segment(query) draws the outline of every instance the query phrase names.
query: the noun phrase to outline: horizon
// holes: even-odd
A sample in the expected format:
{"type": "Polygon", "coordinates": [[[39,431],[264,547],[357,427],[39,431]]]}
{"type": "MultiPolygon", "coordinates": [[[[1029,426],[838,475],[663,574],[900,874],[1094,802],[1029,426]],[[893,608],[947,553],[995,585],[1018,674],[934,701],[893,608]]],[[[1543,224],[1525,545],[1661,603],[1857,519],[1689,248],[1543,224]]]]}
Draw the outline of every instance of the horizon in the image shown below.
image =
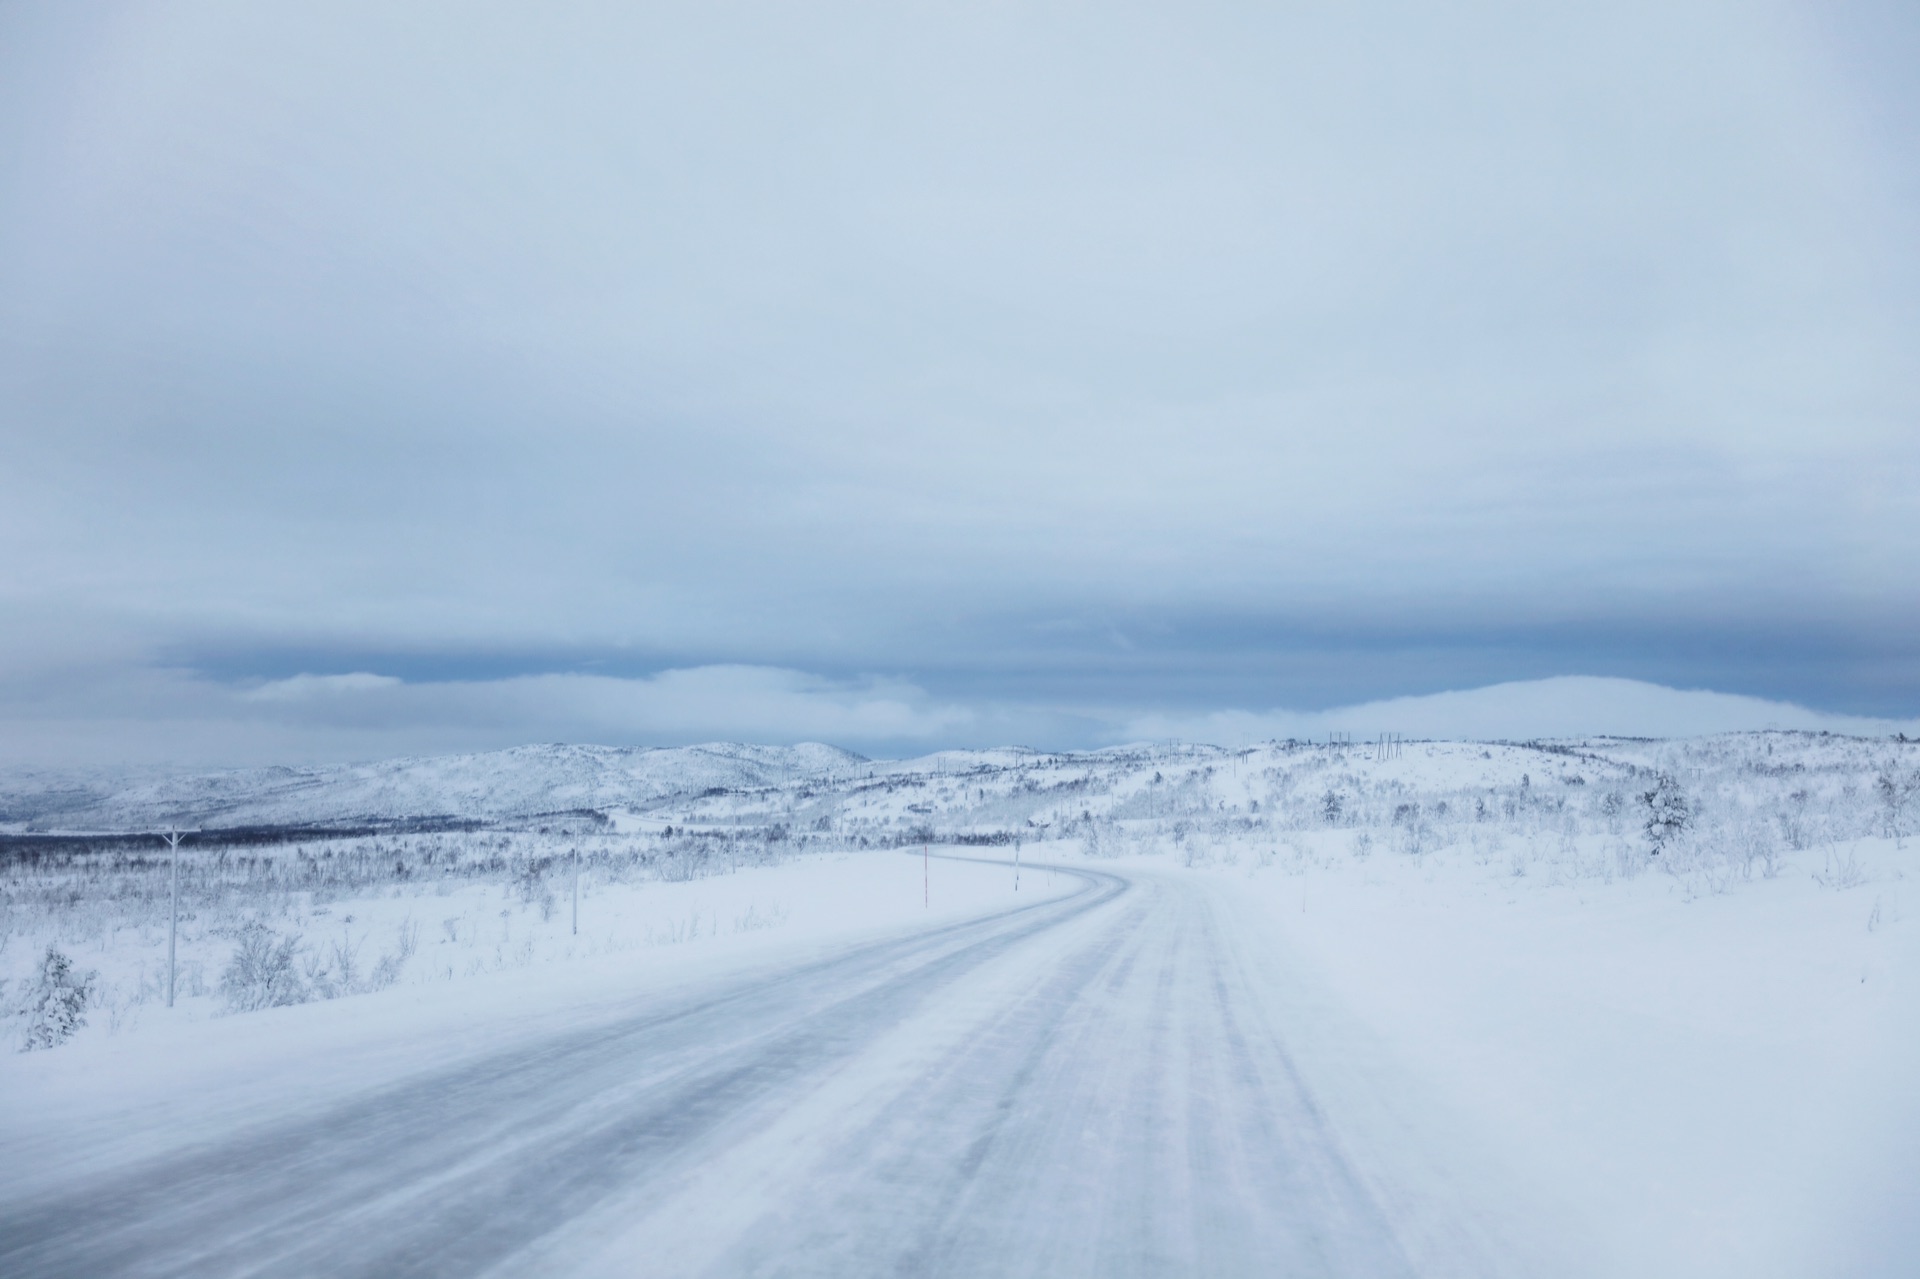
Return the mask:
{"type": "Polygon", "coordinates": [[[665,743],[564,738],[531,739],[467,748],[245,761],[196,759],[173,750],[166,760],[122,760],[108,764],[53,760],[26,767],[26,760],[0,761],[17,776],[158,775],[289,769],[324,770],[507,753],[548,748],[640,752],[713,749],[790,751],[815,746],[874,764],[910,763],[939,756],[1014,751],[1061,757],[1172,746],[1229,752],[1277,744],[1366,746],[1389,735],[1405,743],[1515,745],[1580,742],[1683,742],[1714,737],[1775,733],[1903,742],[1920,738],[1920,720],[1899,721],[1828,715],[1790,704],[1620,680],[1560,677],[1331,709],[1313,716],[1289,713],[1156,723],[1153,727],[1178,730],[1122,736],[1095,745],[1052,747],[1014,741],[889,754],[824,740],[757,741],[736,737],[665,743]]]}

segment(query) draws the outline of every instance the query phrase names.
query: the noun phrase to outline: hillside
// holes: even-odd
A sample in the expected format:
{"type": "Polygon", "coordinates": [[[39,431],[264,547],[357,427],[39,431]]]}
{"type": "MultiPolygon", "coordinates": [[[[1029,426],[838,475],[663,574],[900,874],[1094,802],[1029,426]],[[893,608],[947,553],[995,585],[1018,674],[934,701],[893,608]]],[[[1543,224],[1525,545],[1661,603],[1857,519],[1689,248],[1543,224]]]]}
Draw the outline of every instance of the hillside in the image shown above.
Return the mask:
{"type": "Polygon", "coordinates": [[[575,810],[641,809],[715,790],[746,790],[842,772],[864,763],[861,757],[821,744],[777,747],[721,743],[679,748],[630,748],[566,745],[534,745],[493,752],[333,766],[281,767],[155,777],[69,777],[29,776],[0,780],[0,826],[15,832],[79,831],[118,832],[281,825],[328,826],[447,817],[488,821],[575,810]]]}

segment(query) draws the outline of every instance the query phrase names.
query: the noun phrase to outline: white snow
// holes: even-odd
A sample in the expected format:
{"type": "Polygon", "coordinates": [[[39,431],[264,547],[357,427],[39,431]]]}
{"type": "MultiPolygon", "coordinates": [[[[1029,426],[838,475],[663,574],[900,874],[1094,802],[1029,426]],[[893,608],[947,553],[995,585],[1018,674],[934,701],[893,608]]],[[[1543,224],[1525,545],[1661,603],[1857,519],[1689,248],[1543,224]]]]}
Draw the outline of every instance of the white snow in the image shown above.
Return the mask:
{"type": "MultiPolygon", "coordinates": [[[[1599,1273],[1618,1276],[1899,1274],[1920,1246],[1911,1208],[1920,1173],[1920,933],[1902,901],[1912,855],[1871,839],[1859,849],[1871,880],[1841,892],[1817,884],[1818,858],[1807,858],[1736,893],[1687,898],[1661,877],[1604,884],[1501,882],[1460,849],[1412,860],[1381,855],[1199,870],[1262,911],[1332,1008],[1355,1020],[1405,1078],[1415,1079],[1590,1247],[1599,1273]]],[[[1338,1091],[1340,1074],[1328,1071],[1322,1091],[1338,1091]]]]}
{"type": "MultiPolygon", "coordinates": [[[[169,1011],[156,998],[165,922],[150,891],[60,906],[59,882],[30,901],[24,874],[13,880],[4,973],[14,994],[49,940],[100,975],[102,999],[87,1030],[61,1049],[0,1057],[1,1199],[291,1114],[316,1113],[367,1090],[627,1014],[634,1008],[1068,890],[1038,862],[1080,865],[1130,876],[1156,902],[1204,902],[1259,977],[1288,1057],[1407,1238],[1439,1239],[1470,1216],[1517,1255],[1575,1258],[1601,1276],[1902,1275],[1920,1244],[1910,1207],[1920,1162],[1920,929],[1910,883],[1920,848],[1900,787],[1920,775],[1920,749],[1907,742],[1774,733],[1672,742],[1601,739],[1542,744],[1269,745],[1240,753],[1168,744],[1073,755],[967,751],[727,788],[683,786],[584,829],[285,846],[258,855],[282,869],[338,846],[369,857],[359,888],[309,891],[230,866],[222,898],[183,933],[187,994],[169,1011]],[[335,939],[362,938],[364,966],[415,926],[418,940],[390,989],[242,1015],[222,1015],[217,974],[245,919],[301,934],[313,960],[335,939]],[[1688,795],[1692,828],[1652,858],[1632,806],[1662,771],[1688,795]],[[1027,862],[1016,896],[1011,867],[878,847],[924,836],[946,855],[1027,862]],[[569,863],[545,857],[586,849],[579,934],[572,933],[569,863]],[[383,859],[420,860],[435,848],[434,872],[381,880],[383,859]]],[[[875,1041],[857,1070],[701,1175],[745,1177],[772,1200],[820,1125],[865,1115],[909,1072],[960,1046],[1070,950],[1063,939],[997,960],[952,1004],[875,1041]]],[[[569,1255],[585,1266],[614,1257],[618,1230],[569,1255]]],[[[78,897],[103,890],[75,872],[78,897]]]]}
{"type": "Polygon", "coordinates": [[[475,1056],[618,1017],[649,997],[692,989],[747,970],[790,967],[839,948],[1050,898],[1069,884],[1044,872],[1024,875],[1016,892],[1011,868],[890,851],[833,854],[691,882],[612,886],[583,895],[581,936],[574,938],[564,910],[543,924],[537,911],[493,887],[470,888],[447,898],[379,898],[333,903],[337,917],[352,913],[375,936],[427,903],[499,925],[502,901],[513,930],[534,942],[523,960],[489,942],[476,947],[442,937],[422,944],[408,982],[380,992],[221,1017],[214,993],[184,998],[173,1009],[149,1002],[115,1034],[99,1026],[56,1051],[0,1054],[0,1144],[16,1156],[0,1163],[0,1197],[191,1141],[206,1141],[267,1117],[282,1117],[475,1056]],[[444,975],[442,954],[486,958],[469,972],[454,960],[451,980],[444,975]]]}

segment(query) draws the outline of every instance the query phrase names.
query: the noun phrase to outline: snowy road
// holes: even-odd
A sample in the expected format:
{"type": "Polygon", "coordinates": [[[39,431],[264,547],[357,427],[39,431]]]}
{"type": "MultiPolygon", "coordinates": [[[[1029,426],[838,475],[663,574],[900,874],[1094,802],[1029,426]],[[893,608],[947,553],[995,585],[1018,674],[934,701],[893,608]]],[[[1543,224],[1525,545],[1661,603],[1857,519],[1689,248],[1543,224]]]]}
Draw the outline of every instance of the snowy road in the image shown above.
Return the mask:
{"type": "Polygon", "coordinates": [[[1469,1236],[1413,1239],[1406,1196],[1372,1144],[1343,1129],[1298,1071],[1266,941],[1227,896],[1178,875],[1062,869],[1084,885],[1068,895],[680,996],[655,999],[620,1018],[370,1091],[327,1112],[212,1140],[0,1204],[0,1272],[11,1276],[628,1274],[813,1275],[1365,1275],[1501,1271],[1469,1236]]]}

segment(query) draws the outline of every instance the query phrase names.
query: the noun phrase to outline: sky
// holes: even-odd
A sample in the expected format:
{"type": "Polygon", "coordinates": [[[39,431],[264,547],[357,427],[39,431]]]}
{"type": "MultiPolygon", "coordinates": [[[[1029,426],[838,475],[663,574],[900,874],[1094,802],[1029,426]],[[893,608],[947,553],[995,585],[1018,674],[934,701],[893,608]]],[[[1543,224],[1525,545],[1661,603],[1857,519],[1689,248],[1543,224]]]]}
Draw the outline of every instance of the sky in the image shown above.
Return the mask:
{"type": "Polygon", "coordinates": [[[1671,732],[1747,719],[1879,726],[1920,714],[1920,12],[1902,3],[1088,5],[18,3],[0,7],[0,763],[285,762],[560,741],[820,740],[878,754],[1011,742],[1050,747],[1323,726],[1342,708],[1480,707],[1439,725],[1618,722],[1625,681],[1746,701],[1655,700],[1633,721],[1671,732]]]}

